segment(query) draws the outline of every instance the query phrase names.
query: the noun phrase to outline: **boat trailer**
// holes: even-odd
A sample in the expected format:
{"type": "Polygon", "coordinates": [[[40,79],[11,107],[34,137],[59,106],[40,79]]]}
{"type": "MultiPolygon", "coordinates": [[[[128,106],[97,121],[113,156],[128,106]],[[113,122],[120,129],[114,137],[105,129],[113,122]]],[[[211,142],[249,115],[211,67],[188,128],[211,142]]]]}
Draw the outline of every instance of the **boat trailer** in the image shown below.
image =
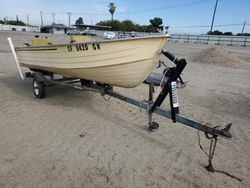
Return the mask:
{"type": "Polygon", "coordinates": [[[186,59],[177,59],[174,55],[167,51],[160,52],[164,55],[177,65],[174,67],[168,68],[167,73],[165,76],[168,75],[167,82],[163,84],[161,84],[162,90],[154,102],[153,99],[153,84],[149,84],[149,96],[148,100],[139,100],[129,96],[122,94],[118,92],[114,91],[112,86],[100,83],[96,83],[92,81],[75,78],[67,77],[63,76],[63,78],[55,79],[53,73],[48,72],[39,70],[30,69],[34,72],[26,72],[25,76],[33,79],[33,89],[34,93],[37,98],[45,98],[45,87],[55,86],[60,85],[71,87],[79,90],[97,92],[101,94],[102,96],[107,95],[118,99],[139,107],[146,110],[148,114],[148,126],[150,131],[158,130],[159,124],[153,121],[152,118],[154,113],[170,119],[172,119],[173,123],[178,122],[201,131],[205,133],[208,138],[209,134],[213,136],[221,136],[227,138],[234,138],[230,131],[231,123],[227,124],[224,128],[219,129],[218,126],[214,127],[209,126],[209,124],[201,122],[190,117],[188,117],[179,113],[179,108],[177,92],[177,86],[176,82],[187,64],[186,59]],[[165,109],[161,107],[161,105],[167,96],[169,95],[170,106],[170,110],[165,109]]]}
{"type": "MultiPolygon", "coordinates": [[[[154,102],[153,99],[153,84],[149,84],[149,97],[148,101],[135,99],[135,98],[119,93],[113,90],[113,87],[109,85],[88,80],[81,79],[64,76],[59,79],[54,79],[54,73],[49,72],[41,70],[33,69],[29,69],[34,72],[26,72],[25,76],[33,79],[33,92],[37,98],[45,98],[45,87],[55,86],[62,85],[85,91],[92,91],[101,93],[101,95],[108,95],[115,98],[119,99],[146,110],[148,113],[149,123],[148,121],[149,130],[153,131],[159,129],[159,124],[152,121],[153,112],[164,117],[172,119],[173,123],[178,122],[196,129],[204,132],[208,138],[208,134],[215,136],[220,136],[228,138],[234,138],[230,131],[231,123],[227,124],[224,128],[219,129],[219,126],[212,127],[199,121],[189,117],[179,114],[179,106],[177,92],[177,79],[180,79],[182,83],[181,74],[187,64],[186,59],[177,59],[174,55],[167,51],[162,50],[161,53],[176,65],[175,67],[168,68],[164,70],[163,78],[167,77],[165,83],[161,83],[160,86],[162,89],[154,102]],[[169,93],[170,105],[170,110],[164,109],[160,107],[163,102],[169,93]]],[[[23,80],[24,78],[11,38],[7,38],[20,76],[23,80]]]]}
{"type": "MultiPolygon", "coordinates": [[[[55,78],[53,73],[40,70],[29,69],[33,72],[26,72],[25,74],[26,78],[33,78],[33,89],[34,95],[38,98],[45,98],[45,87],[48,87],[61,85],[84,91],[98,92],[103,96],[107,95],[126,102],[136,106],[147,111],[148,115],[148,127],[150,131],[155,131],[159,129],[159,124],[153,120],[153,115],[154,113],[169,119],[172,119],[173,123],[178,122],[182,124],[196,129],[205,133],[206,138],[211,140],[209,154],[205,153],[209,158],[209,163],[206,169],[211,172],[219,172],[213,169],[212,162],[213,157],[217,140],[217,137],[222,137],[226,138],[233,139],[233,136],[230,130],[232,123],[229,123],[222,128],[219,126],[212,126],[207,123],[203,123],[200,121],[186,116],[179,113],[179,107],[177,91],[177,82],[178,78],[183,84],[183,81],[180,76],[182,72],[187,64],[186,59],[177,59],[174,55],[167,51],[162,50],[161,53],[176,65],[176,66],[165,69],[163,74],[163,78],[167,77],[165,82],[161,82],[160,85],[161,91],[155,100],[153,102],[153,96],[154,86],[152,83],[148,83],[149,87],[149,96],[148,100],[139,100],[129,96],[120,93],[113,90],[113,86],[88,80],[81,79],[64,76],[61,78],[55,78]],[[169,94],[170,110],[162,108],[161,105],[166,98],[169,94]]],[[[15,53],[13,45],[11,46],[12,41],[8,39],[10,43],[11,49],[20,75],[23,80],[24,78],[18,60],[15,53]]],[[[223,173],[241,181],[238,177],[220,171],[220,173],[223,173]]],[[[202,146],[200,144],[200,137],[198,133],[198,137],[200,148],[203,150],[202,146]]]]}

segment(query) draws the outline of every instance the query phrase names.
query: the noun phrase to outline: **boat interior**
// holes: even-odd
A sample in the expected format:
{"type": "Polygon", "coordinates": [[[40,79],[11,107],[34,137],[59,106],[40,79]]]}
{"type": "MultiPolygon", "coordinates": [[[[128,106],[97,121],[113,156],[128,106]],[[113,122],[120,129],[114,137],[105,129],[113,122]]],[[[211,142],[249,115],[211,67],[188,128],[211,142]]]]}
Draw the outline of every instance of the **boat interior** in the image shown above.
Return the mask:
{"type": "MultiPolygon", "coordinates": [[[[25,46],[47,46],[52,45],[52,41],[47,37],[43,38],[39,37],[39,35],[36,35],[32,40],[31,44],[27,43],[24,43],[25,46]]],[[[90,38],[92,37],[80,35],[72,35],[70,41],[70,43],[81,42],[86,42],[86,43],[94,41],[90,38]]]]}

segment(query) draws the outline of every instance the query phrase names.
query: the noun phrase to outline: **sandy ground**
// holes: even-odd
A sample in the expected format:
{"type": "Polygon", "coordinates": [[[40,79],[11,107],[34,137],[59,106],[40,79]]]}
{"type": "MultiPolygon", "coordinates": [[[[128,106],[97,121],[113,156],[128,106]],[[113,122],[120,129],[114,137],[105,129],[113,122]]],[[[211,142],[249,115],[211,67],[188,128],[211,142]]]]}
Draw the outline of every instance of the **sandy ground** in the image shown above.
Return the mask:
{"type": "MultiPolygon", "coordinates": [[[[231,67],[216,65],[209,65],[189,62],[182,78],[188,81],[188,87],[179,90],[180,109],[181,113],[191,116],[214,125],[223,125],[229,122],[233,122],[233,131],[237,139],[233,140],[219,139],[214,158],[214,168],[224,170],[243,179],[242,183],[225,175],[216,173],[208,173],[204,168],[207,163],[207,159],[198,146],[197,137],[197,131],[178,123],[174,125],[171,121],[155,115],[154,119],[161,125],[160,130],[152,133],[146,130],[147,115],[138,108],[112,98],[107,102],[98,94],[78,91],[62,87],[47,88],[45,99],[39,100],[34,97],[31,88],[31,80],[20,81],[6,38],[11,36],[16,46],[29,41],[34,34],[10,32],[0,32],[0,187],[132,187],[250,187],[250,83],[250,47],[226,47],[230,52],[239,57],[242,61],[239,65],[231,67]]],[[[179,57],[188,57],[192,54],[208,47],[208,45],[196,44],[169,43],[166,48],[174,53],[179,57]]],[[[130,89],[114,88],[119,91],[143,99],[147,99],[147,86],[143,84],[136,88],[130,89]]],[[[208,149],[209,143],[202,134],[201,140],[204,147],[208,149]]],[[[68,37],[61,35],[50,35],[56,40],[68,37]]],[[[164,104],[168,108],[168,99],[164,104]]]]}

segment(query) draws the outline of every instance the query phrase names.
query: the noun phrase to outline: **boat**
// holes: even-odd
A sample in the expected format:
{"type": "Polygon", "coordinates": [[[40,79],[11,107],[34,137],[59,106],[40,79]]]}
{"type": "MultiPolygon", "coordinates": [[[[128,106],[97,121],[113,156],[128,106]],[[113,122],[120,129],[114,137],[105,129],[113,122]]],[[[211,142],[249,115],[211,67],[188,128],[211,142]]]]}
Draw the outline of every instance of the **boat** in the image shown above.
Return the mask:
{"type": "Polygon", "coordinates": [[[157,64],[160,56],[160,53],[166,42],[169,37],[168,35],[159,35],[157,36],[139,37],[120,39],[98,41],[92,41],[85,38],[80,38],[84,36],[73,36],[72,41],[66,44],[53,44],[46,38],[34,38],[31,45],[23,47],[15,47],[15,50],[20,66],[27,67],[34,71],[43,71],[93,81],[105,84],[122,87],[129,88],[135,87],[142,83],[151,73],[157,64]]]}

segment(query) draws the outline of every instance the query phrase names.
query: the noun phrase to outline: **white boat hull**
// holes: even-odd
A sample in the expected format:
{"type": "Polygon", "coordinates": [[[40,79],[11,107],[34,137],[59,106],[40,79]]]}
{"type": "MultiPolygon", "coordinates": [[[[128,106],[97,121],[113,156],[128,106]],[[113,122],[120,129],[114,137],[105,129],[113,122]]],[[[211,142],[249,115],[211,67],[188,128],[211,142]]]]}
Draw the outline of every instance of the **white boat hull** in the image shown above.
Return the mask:
{"type": "Polygon", "coordinates": [[[42,46],[34,47],[24,47],[16,48],[16,52],[21,66],[27,67],[32,69],[41,70],[74,77],[81,78],[107,84],[123,87],[135,87],[144,81],[146,77],[150,74],[159,60],[160,52],[166,42],[167,36],[159,36],[157,37],[152,37],[122,40],[104,41],[88,43],[76,43],[61,45],[42,46]]]}

